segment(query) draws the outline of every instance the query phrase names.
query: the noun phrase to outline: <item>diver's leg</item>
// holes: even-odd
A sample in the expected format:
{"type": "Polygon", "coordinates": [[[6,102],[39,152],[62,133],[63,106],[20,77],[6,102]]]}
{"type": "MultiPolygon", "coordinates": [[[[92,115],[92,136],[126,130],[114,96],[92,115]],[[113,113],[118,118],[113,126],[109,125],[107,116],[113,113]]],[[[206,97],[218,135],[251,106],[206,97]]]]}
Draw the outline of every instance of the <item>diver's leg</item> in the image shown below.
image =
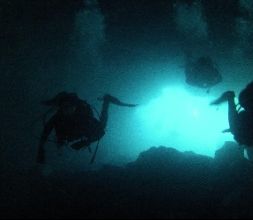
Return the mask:
{"type": "Polygon", "coordinates": [[[98,100],[102,100],[106,101],[106,100],[113,104],[121,106],[132,107],[136,107],[137,105],[138,104],[133,104],[125,103],[121,101],[115,97],[112,96],[108,94],[107,94],[102,98],[98,98],[98,100]]]}
{"type": "Polygon", "coordinates": [[[102,108],[100,116],[100,120],[101,126],[104,130],[105,129],[107,124],[108,119],[108,115],[109,105],[111,103],[120,106],[131,107],[135,107],[138,105],[134,104],[125,103],[114,97],[108,94],[107,94],[102,98],[98,98],[98,100],[102,100],[103,101],[102,108]]]}

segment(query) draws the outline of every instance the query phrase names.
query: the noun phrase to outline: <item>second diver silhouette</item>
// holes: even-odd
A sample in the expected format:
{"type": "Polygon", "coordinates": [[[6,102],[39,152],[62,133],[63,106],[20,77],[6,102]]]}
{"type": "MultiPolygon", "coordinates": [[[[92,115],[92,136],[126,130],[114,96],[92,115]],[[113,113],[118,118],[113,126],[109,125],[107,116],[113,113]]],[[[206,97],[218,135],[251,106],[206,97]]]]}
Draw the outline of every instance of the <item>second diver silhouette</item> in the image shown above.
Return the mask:
{"type": "Polygon", "coordinates": [[[222,94],[219,98],[210,103],[213,105],[218,105],[227,101],[228,105],[228,115],[229,129],[224,130],[224,132],[230,132],[233,134],[234,138],[238,144],[246,149],[248,157],[252,162],[253,160],[253,104],[253,82],[251,82],[240,92],[238,100],[239,100],[239,109],[235,102],[235,91],[227,91],[222,94]]]}
{"type": "MultiPolygon", "coordinates": [[[[84,100],[80,99],[75,93],[68,93],[64,91],[59,93],[53,98],[49,100],[41,102],[42,104],[56,108],[56,113],[46,122],[42,133],[40,139],[38,148],[37,159],[38,163],[45,163],[45,151],[44,146],[47,141],[49,135],[54,128],[57,140],[58,146],[62,146],[66,143],[70,143],[71,148],[78,150],[82,148],[89,148],[90,144],[94,142],[98,141],[104,136],[107,123],[108,119],[108,115],[109,105],[112,104],[120,106],[131,107],[135,107],[138,105],[134,104],[125,103],[114,97],[108,94],[107,94],[97,100],[102,101],[102,109],[98,119],[96,118],[93,113],[91,106],[84,100]]],[[[98,147],[98,143],[92,158],[91,163],[93,163],[95,159],[96,154],[98,147]]]]}
{"type": "Polygon", "coordinates": [[[185,75],[186,79],[186,83],[192,86],[207,89],[207,93],[209,93],[210,89],[214,86],[222,81],[222,77],[215,64],[209,56],[202,56],[195,60],[190,56],[192,55],[187,55],[186,58],[185,75]]]}

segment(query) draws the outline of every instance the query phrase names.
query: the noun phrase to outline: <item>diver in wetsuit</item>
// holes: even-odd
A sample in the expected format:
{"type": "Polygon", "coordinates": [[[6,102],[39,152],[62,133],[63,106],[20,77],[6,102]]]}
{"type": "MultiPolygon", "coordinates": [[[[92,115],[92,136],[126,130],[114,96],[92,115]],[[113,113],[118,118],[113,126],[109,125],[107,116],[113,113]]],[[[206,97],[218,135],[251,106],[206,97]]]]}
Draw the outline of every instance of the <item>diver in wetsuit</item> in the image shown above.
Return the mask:
{"type": "Polygon", "coordinates": [[[228,114],[229,128],[223,132],[230,132],[233,134],[234,138],[238,143],[240,145],[245,147],[250,160],[253,160],[253,82],[251,82],[240,92],[239,97],[239,102],[240,108],[243,108],[243,110],[237,109],[235,101],[235,91],[230,91],[224,92],[220,97],[212,102],[211,105],[218,105],[224,102],[228,102],[228,114]]]}
{"type": "Polygon", "coordinates": [[[49,106],[53,106],[57,108],[56,112],[46,123],[43,130],[38,147],[37,160],[38,163],[44,163],[45,159],[45,153],[44,146],[47,141],[49,135],[54,128],[57,139],[58,146],[61,146],[65,143],[70,143],[74,141],[76,142],[70,145],[72,148],[78,150],[84,147],[89,147],[91,143],[99,140],[104,136],[108,118],[108,113],[109,105],[112,104],[129,107],[134,107],[137,105],[133,104],[124,103],[112,96],[108,94],[99,99],[102,103],[102,109],[99,118],[94,117],[92,109],[90,105],[86,101],[81,99],[74,93],[61,92],[52,99],[42,102],[42,104],[49,106]]]}

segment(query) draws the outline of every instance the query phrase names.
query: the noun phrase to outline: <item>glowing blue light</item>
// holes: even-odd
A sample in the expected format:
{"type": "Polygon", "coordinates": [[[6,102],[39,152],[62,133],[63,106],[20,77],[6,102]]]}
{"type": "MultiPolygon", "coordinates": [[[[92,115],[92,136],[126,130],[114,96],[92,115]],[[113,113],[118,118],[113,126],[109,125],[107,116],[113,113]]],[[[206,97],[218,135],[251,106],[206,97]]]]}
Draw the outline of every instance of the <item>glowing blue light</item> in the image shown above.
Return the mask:
{"type": "Polygon", "coordinates": [[[227,116],[227,106],[225,105],[218,108],[209,105],[210,102],[216,98],[206,95],[200,96],[192,95],[183,88],[177,87],[172,87],[163,89],[160,96],[152,100],[144,106],[140,107],[138,111],[139,118],[144,127],[142,131],[144,136],[149,137],[150,142],[156,145],[163,145],[176,148],[183,151],[188,150],[198,153],[213,156],[215,151],[218,148],[222,146],[225,141],[233,140],[232,134],[223,134],[221,131],[229,127],[227,116]]]}

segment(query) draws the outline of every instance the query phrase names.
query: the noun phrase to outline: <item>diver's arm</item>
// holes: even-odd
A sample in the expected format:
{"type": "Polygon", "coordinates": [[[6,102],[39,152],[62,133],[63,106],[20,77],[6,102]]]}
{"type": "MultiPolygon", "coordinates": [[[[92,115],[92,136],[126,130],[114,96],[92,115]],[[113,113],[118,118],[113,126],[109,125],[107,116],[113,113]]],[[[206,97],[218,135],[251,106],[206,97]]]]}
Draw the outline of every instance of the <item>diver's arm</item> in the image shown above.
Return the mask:
{"type": "Polygon", "coordinates": [[[49,135],[54,127],[55,116],[54,118],[54,115],[45,125],[41,136],[38,148],[37,157],[36,159],[37,163],[44,163],[45,159],[45,153],[44,146],[46,142],[49,135]]]}

